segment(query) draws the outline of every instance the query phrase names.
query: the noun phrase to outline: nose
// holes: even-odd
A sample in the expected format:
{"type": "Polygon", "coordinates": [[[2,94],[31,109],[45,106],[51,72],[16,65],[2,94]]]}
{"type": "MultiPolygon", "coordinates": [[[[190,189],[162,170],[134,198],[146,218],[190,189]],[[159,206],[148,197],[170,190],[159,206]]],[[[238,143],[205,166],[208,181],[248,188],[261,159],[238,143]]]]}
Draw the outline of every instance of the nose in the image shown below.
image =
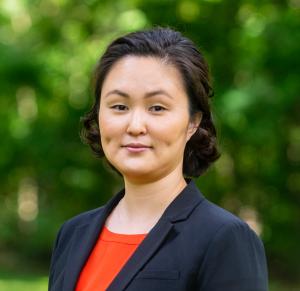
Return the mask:
{"type": "Polygon", "coordinates": [[[141,135],[146,133],[147,132],[146,127],[144,115],[144,113],[139,110],[135,110],[131,112],[128,123],[127,129],[127,133],[131,135],[141,135]]]}

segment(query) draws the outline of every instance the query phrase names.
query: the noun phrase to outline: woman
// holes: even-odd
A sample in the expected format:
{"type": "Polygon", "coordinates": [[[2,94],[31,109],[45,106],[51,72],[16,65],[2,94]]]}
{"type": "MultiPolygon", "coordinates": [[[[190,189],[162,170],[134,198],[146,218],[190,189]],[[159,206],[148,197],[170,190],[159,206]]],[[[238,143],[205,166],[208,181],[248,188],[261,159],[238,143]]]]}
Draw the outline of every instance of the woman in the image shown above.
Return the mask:
{"type": "Polygon", "coordinates": [[[193,43],[178,32],[167,28],[156,28],[151,30],[132,33],[119,38],[111,43],[100,60],[95,72],[95,103],[83,120],[85,140],[98,156],[104,156],[108,163],[123,177],[125,188],[118,193],[104,206],[81,214],[65,222],[58,233],[52,257],[48,290],[71,290],[148,291],[152,290],[251,291],[267,291],[267,270],[263,245],[261,241],[245,222],[221,208],[206,200],[189,177],[198,177],[220,156],[216,148],[216,134],[209,106],[209,97],[212,95],[207,64],[193,43]]]}

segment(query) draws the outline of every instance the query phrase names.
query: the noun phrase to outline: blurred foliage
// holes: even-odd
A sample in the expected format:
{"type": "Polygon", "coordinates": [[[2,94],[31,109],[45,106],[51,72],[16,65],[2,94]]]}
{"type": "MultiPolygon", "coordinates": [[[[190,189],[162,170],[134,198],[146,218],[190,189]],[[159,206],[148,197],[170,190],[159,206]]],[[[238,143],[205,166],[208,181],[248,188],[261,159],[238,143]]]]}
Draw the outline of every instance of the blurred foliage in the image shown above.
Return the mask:
{"type": "Polygon", "coordinates": [[[0,272],[0,290],[3,291],[43,291],[47,290],[48,278],[44,276],[36,276],[25,274],[27,275],[21,274],[22,275],[12,274],[1,274],[0,272]]]}
{"type": "Polygon", "coordinates": [[[66,219],[78,213],[101,205],[122,186],[121,180],[110,173],[100,161],[94,158],[87,147],[82,145],[79,136],[79,119],[88,109],[92,102],[91,85],[91,75],[96,62],[108,43],[117,36],[127,32],[156,25],[167,25],[179,30],[197,43],[209,61],[214,79],[215,94],[213,106],[215,118],[218,128],[222,157],[210,171],[198,180],[198,186],[209,199],[242,217],[260,234],[265,243],[271,276],[292,282],[300,277],[299,227],[300,217],[300,84],[299,80],[300,66],[300,0],[197,0],[120,0],[116,1],[100,0],[1,0],[0,5],[0,129],[2,137],[0,145],[1,204],[0,221],[0,265],[13,269],[23,260],[42,263],[47,269],[54,237],[61,223],[66,219]]]}

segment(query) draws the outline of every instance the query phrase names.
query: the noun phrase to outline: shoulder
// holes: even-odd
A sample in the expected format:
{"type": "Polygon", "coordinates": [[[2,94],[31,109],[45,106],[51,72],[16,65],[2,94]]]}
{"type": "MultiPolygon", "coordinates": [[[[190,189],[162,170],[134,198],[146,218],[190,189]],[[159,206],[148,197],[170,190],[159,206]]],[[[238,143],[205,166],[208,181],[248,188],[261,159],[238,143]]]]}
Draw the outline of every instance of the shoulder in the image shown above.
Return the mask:
{"type": "Polygon", "coordinates": [[[213,236],[220,232],[221,232],[227,229],[246,229],[252,231],[246,222],[237,216],[225,209],[217,205],[206,199],[204,199],[195,209],[190,218],[191,222],[194,226],[203,229],[201,230],[209,233],[213,236]]]}
{"type": "Polygon", "coordinates": [[[87,224],[97,216],[101,215],[101,214],[103,211],[105,206],[100,206],[100,207],[90,210],[80,213],[76,215],[65,221],[63,225],[71,228],[87,224]]]}
{"type": "Polygon", "coordinates": [[[68,247],[72,241],[74,232],[75,233],[76,228],[89,224],[92,220],[93,221],[98,218],[96,217],[101,215],[104,209],[104,206],[103,206],[87,211],[81,213],[65,221],[60,227],[56,236],[52,251],[52,261],[56,261],[58,254],[62,254],[68,247]]]}
{"type": "Polygon", "coordinates": [[[71,240],[74,232],[77,228],[88,224],[95,220],[98,216],[100,217],[103,212],[104,208],[104,206],[103,206],[87,211],[83,212],[75,216],[70,218],[64,222],[63,222],[58,231],[54,245],[54,249],[62,247],[62,248],[66,247],[71,240]]]}
{"type": "Polygon", "coordinates": [[[205,199],[194,209],[184,227],[186,236],[188,238],[193,238],[196,245],[201,246],[205,253],[212,249],[214,254],[217,249],[222,250],[229,248],[234,252],[237,247],[242,252],[246,252],[254,249],[264,257],[264,249],[263,244],[260,238],[249,226],[246,222],[232,213],[213,203],[205,199]]]}
{"type": "Polygon", "coordinates": [[[266,258],[263,243],[257,234],[250,228],[248,224],[238,217],[224,209],[205,199],[197,208],[193,214],[192,221],[199,221],[194,225],[194,229],[197,224],[197,230],[205,233],[205,239],[201,241],[204,249],[201,266],[198,273],[198,282],[201,290],[215,290],[227,284],[229,287],[221,290],[267,290],[267,280],[268,276],[266,258]]]}
{"type": "Polygon", "coordinates": [[[60,228],[59,233],[65,234],[67,232],[73,232],[75,228],[83,226],[88,224],[96,218],[101,215],[104,210],[104,206],[100,206],[100,207],[90,210],[80,213],[68,219],[62,224],[60,228]]]}

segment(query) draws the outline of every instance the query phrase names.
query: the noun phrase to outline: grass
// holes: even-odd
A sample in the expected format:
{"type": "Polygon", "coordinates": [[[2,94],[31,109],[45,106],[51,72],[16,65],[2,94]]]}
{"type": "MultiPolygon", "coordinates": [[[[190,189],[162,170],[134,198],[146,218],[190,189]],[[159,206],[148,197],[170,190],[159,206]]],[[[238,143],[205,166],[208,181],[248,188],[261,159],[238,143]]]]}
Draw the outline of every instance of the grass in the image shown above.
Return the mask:
{"type": "Polygon", "coordinates": [[[282,283],[278,282],[270,282],[269,291],[300,291],[300,286],[291,286],[283,285],[282,283]]]}
{"type": "Polygon", "coordinates": [[[3,291],[46,291],[48,287],[48,280],[47,276],[22,275],[5,274],[1,273],[0,276],[0,290],[3,291]]]}

